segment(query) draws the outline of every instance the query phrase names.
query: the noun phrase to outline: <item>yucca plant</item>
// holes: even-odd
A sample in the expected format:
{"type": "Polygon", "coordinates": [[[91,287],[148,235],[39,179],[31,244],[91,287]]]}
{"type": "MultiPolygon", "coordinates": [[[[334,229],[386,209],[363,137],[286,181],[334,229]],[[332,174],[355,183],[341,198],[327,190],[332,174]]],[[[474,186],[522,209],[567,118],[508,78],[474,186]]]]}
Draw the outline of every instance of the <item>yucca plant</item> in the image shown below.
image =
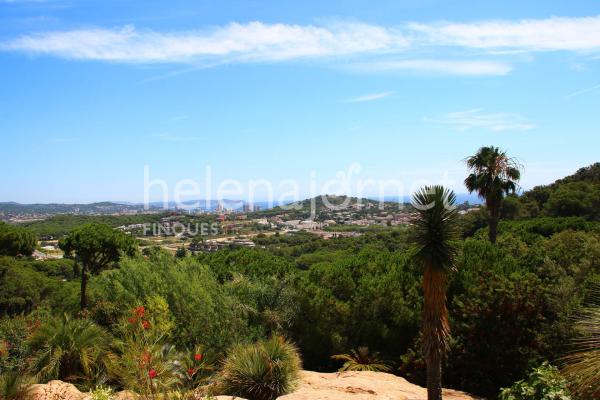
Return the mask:
{"type": "Polygon", "coordinates": [[[595,399],[600,398],[600,306],[594,306],[583,311],[576,325],[580,335],[574,341],[574,351],[562,359],[563,363],[562,373],[567,377],[571,391],[582,398],[586,398],[595,399]]]}
{"type": "Polygon", "coordinates": [[[448,283],[448,271],[454,268],[454,262],[456,250],[452,243],[457,236],[456,222],[457,218],[457,212],[454,206],[456,199],[454,192],[441,186],[432,186],[423,188],[413,195],[413,204],[418,214],[414,222],[414,240],[418,248],[415,259],[423,269],[423,284],[424,296],[423,319],[423,353],[427,366],[427,388],[429,400],[441,400],[441,364],[443,356],[448,347],[450,332],[446,302],[446,295],[448,283]]]}
{"type": "Polygon", "coordinates": [[[108,357],[111,339],[107,332],[89,320],[81,319],[72,319],[66,314],[59,318],[51,319],[41,325],[30,339],[28,343],[33,353],[32,364],[32,369],[38,380],[58,379],[69,382],[92,380],[99,370],[104,367],[108,357]]]}
{"type": "Polygon", "coordinates": [[[378,352],[370,353],[369,348],[364,346],[354,350],[353,348],[349,354],[339,354],[331,357],[333,360],[344,361],[343,365],[339,370],[339,372],[350,371],[365,371],[388,372],[392,371],[389,363],[381,359],[378,352]]]}
{"type": "Polygon", "coordinates": [[[223,363],[222,374],[219,384],[219,389],[230,395],[243,397],[252,400],[273,400],[280,396],[292,392],[297,385],[301,363],[298,351],[295,345],[281,337],[275,336],[267,340],[250,345],[237,345],[229,353],[223,363]]]}

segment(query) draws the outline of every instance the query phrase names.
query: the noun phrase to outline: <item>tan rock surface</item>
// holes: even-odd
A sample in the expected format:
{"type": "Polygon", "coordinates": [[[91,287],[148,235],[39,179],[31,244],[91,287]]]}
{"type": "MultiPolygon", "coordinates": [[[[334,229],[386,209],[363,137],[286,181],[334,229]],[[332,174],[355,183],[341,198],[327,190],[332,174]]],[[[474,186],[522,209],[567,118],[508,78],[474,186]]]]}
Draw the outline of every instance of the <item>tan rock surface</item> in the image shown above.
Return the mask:
{"type": "MultiPolygon", "coordinates": [[[[296,392],[278,398],[282,400],[366,400],[376,399],[385,400],[389,399],[400,400],[427,400],[426,389],[410,383],[406,379],[390,374],[378,372],[354,372],[332,373],[321,373],[309,371],[301,371],[301,384],[296,392]]],[[[473,400],[477,398],[461,392],[444,388],[443,395],[444,400],[473,400]]]]}
{"type": "MultiPolygon", "coordinates": [[[[296,392],[288,395],[279,397],[280,400],[388,400],[427,400],[426,389],[410,383],[406,379],[390,374],[378,372],[361,372],[321,373],[309,371],[301,371],[301,381],[296,392]]],[[[30,387],[24,400],[91,400],[90,395],[79,392],[75,386],[61,381],[51,381],[44,385],[34,385],[30,387]]],[[[461,392],[444,388],[443,395],[444,400],[477,400],[477,398],[461,392]]],[[[119,400],[132,400],[136,398],[132,392],[121,392],[115,398],[119,400]]],[[[240,398],[227,396],[216,396],[215,399],[222,400],[244,400],[240,398]]]]}
{"type": "Polygon", "coordinates": [[[80,392],[74,385],[60,381],[56,380],[48,382],[47,384],[39,384],[33,385],[26,391],[25,400],[88,400],[92,397],[88,395],[80,392]]]}

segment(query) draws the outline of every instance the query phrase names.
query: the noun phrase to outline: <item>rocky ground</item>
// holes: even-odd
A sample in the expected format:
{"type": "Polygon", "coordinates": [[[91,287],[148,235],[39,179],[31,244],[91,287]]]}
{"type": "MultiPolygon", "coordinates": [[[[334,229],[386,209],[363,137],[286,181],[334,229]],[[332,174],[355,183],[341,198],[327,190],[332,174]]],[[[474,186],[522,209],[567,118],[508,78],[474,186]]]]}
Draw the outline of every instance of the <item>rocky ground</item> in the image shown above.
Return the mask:
{"type": "MultiPolygon", "coordinates": [[[[390,399],[399,400],[426,400],[427,396],[425,388],[412,384],[403,378],[390,374],[378,372],[361,372],[321,373],[309,371],[301,371],[301,381],[297,390],[293,393],[279,398],[283,400],[363,400],[379,399],[384,400],[390,399]]],[[[90,396],[80,392],[72,385],[59,381],[52,381],[44,385],[34,385],[29,389],[26,400],[90,400],[90,396]]],[[[444,388],[443,396],[444,400],[476,400],[477,398],[461,392],[444,388]]],[[[123,392],[116,395],[116,400],[130,400],[136,398],[130,393],[123,392]]],[[[217,396],[219,400],[228,400],[233,398],[228,396],[217,396]]]]}

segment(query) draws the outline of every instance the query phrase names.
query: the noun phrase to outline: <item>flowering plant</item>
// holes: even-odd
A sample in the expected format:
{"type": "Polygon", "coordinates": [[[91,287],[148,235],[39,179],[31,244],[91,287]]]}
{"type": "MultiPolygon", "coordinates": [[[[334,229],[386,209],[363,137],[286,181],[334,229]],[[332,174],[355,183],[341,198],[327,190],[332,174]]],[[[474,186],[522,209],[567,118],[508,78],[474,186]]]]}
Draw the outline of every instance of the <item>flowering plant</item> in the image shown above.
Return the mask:
{"type": "Polygon", "coordinates": [[[111,374],[125,387],[136,392],[145,398],[154,400],[160,397],[159,393],[167,392],[180,384],[180,364],[178,355],[174,347],[164,343],[164,337],[154,322],[153,311],[143,306],[137,306],[131,310],[118,327],[122,338],[117,344],[119,355],[115,357],[111,365],[111,374]]]}

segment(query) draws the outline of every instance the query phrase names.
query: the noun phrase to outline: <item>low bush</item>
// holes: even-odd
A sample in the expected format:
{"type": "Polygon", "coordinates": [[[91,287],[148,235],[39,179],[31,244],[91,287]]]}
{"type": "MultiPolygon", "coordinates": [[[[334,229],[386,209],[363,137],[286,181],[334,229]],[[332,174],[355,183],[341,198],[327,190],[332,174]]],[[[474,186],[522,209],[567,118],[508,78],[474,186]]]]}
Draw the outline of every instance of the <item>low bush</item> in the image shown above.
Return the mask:
{"type": "Polygon", "coordinates": [[[251,345],[239,345],[234,347],[227,356],[223,364],[222,375],[219,385],[219,389],[226,394],[243,397],[252,400],[272,400],[282,395],[289,393],[295,389],[298,379],[301,362],[296,346],[277,335],[270,339],[251,345]]]}
{"type": "Polygon", "coordinates": [[[560,374],[557,368],[551,365],[546,361],[543,364],[533,370],[526,379],[515,382],[511,387],[502,389],[499,396],[499,400],[570,400],[571,397],[567,388],[567,382],[560,374]]]}

